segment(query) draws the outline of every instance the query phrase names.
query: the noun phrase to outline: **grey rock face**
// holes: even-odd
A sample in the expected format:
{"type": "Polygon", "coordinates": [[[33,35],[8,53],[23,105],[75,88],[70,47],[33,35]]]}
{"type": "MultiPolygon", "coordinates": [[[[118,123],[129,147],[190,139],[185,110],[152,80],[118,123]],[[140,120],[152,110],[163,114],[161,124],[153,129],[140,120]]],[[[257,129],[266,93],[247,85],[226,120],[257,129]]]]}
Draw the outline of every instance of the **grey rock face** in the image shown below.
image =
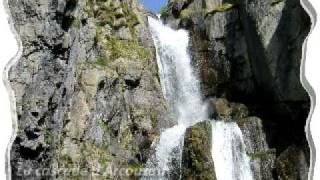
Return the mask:
{"type": "Polygon", "coordinates": [[[87,0],[79,1],[72,0],[42,1],[25,0],[21,1],[12,0],[9,4],[14,22],[23,44],[23,54],[21,58],[10,70],[9,80],[15,92],[18,121],[18,133],[11,150],[12,179],[77,178],[72,176],[66,178],[62,173],[55,176],[39,175],[35,174],[36,169],[43,168],[57,169],[63,167],[75,168],[79,167],[96,174],[98,178],[117,178],[117,175],[112,176],[103,176],[104,170],[110,166],[129,168],[142,167],[146,161],[152,140],[159,135],[159,130],[170,125],[171,121],[167,116],[166,106],[158,79],[155,52],[147,26],[147,14],[135,0],[122,1],[108,0],[104,2],[87,0]],[[31,174],[20,172],[25,170],[30,170],[31,174]]]}
{"type": "Polygon", "coordinates": [[[254,179],[261,180],[266,180],[273,179],[273,172],[275,168],[275,157],[276,159],[275,149],[270,149],[267,143],[265,133],[263,129],[262,120],[256,117],[247,117],[238,120],[238,124],[243,134],[246,147],[247,154],[248,154],[251,160],[251,167],[254,175],[254,179]]]}

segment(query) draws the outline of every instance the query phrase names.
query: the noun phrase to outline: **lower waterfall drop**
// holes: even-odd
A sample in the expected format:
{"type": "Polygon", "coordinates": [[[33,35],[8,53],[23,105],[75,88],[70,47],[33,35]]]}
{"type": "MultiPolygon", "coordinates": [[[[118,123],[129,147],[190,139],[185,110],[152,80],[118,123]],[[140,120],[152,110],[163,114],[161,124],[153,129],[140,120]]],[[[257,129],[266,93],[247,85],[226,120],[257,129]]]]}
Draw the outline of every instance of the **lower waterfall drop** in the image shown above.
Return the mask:
{"type": "MultiPolygon", "coordinates": [[[[174,30],[164,24],[159,20],[149,17],[148,19],[150,28],[156,49],[157,61],[162,90],[169,109],[174,118],[177,119],[177,125],[162,131],[159,140],[152,145],[155,149],[155,153],[150,156],[146,165],[146,170],[153,169],[160,170],[164,176],[161,178],[157,177],[157,179],[170,179],[173,172],[175,179],[179,179],[181,174],[172,171],[179,171],[181,166],[183,143],[186,129],[198,122],[203,121],[208,119],[207,104],[202,100],[199,81],[193,72],[191,62],[191,58],[188,52],[189,40],[189,35],[187,31],[183,30],[174,30]]],[[[219,121],[212,120],[212,157],[214,162],[217,180],[253,180],[249,160],[246,154],[245,147],[241,131],[236,123],[219,121]]],[[[154,179],[146,176],[142,179],[154,179]]]]}
{"type": "Polygon", "coordinates": [[[245,146],[242,133],[238,125],[234,122],[212,121],[212,147],[211,151],[213,160],[215,165],[215,169],[217,180],[253,180],[253,178],[249,159],[246,153],[245,146]]]}

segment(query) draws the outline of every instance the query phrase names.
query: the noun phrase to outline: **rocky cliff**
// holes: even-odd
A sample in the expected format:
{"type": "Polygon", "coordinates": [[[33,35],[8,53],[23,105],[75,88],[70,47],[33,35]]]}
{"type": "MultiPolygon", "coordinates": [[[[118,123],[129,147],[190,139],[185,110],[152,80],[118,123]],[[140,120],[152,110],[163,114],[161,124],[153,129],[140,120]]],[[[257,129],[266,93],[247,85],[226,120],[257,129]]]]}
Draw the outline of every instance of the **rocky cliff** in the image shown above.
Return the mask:
{"type": "MultiPolygon", "coordinates": [[[[36,169],[43,168],[57,169],[67,167],[83,169],[91,173],[86,177],[94,180],[105,173],[106,167],[127,168],[140,168],[146,162],[151,144],[158,135],[160,128],[168,126],[172,123],[167,115],[166,106],[161,90],[155,57],[155,51],[147,25],[147,19],[148,13],[134,0],[121,1],[117,0],[84,0],[80,1],[72,0],[44,0],[39,1],[29,0],[18,1],[12,0],[9,4],[16,29],[21,39],[23,47],[22,57],[10,70],[9,80],[15,93],[18,121],[18,133],[11,150],[11,171],[13,179],[43,179],[46,174],[37,175],[36,169]],[[93,178],[91,174],[98,175],[93,178]],[[24,172],[30,169],[30,173],[24,172]]],[[[58,173],[55,177],[70,178],[58,173]]]]}
{"type": "MultiPolygon", "coordinates": [[[[148,27],[147,16],[155,16],[144,10],[136,0],[10,0],[9,5],[13,20],[23,46],[22,56],[10,70],[9,81],[15,93],[18,124],[18,131],[10,152],[11,174],[13,179],[120,179],[136,179],[134,172],[122,177],[119,169],[141,170],[153,150],[151,145],[158,137],[161,129],[172,126],[175,121],[170,118],[161,90],[154,47],[148,27]],[[75,169],[75,172],[64,172],[64,168],[75,169]]],[[[191,38],[190,52],[193,58],[193,64],[200,77],[202,91],[211,108],[211,117],[220,120],[237,122],[243,133],[255,179],[306,179],[309,163],[309,150],[304,131],[304,127],[309,108],[309,97],[300,84],[300,68],[302,44],[310,28],[310,19],[302,8],[298,0],[253,0],[249,1],[217,0],[170,0],[167,7],[162,12],[162,20],[174,28],[185,28],[190,32],[191,38]]],[[[210,158],[209,146],[211,129],[205,122],[188,129],[185,137],[181,171],[184,178],[215,179],[214,165],[210,158]]]]}

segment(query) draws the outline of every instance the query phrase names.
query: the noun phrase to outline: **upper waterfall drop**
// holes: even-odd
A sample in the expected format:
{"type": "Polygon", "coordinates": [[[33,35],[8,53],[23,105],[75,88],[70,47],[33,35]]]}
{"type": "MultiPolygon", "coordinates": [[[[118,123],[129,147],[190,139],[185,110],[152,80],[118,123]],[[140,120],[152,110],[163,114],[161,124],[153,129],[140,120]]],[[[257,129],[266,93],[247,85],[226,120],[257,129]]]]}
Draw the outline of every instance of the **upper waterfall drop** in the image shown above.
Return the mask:
{"type": "Polygon", "coordinates": [[[177,125],[173,127],[164,130],[161,134],[156,146],[154,157],[150,158],[147,163],[147,167],[151,167],[163,170],[167,176],[172,168],[171,161],[181,162],[182,151],[184,136],[186,128],[200,121],[207,119],[207,110],[201,96],[199,82],[193,71],[191,63],[191,58],[188,52],[189,40],[189,35],[187,31],[183,30],[174,30],[166,26],[160,21],[149,17],[148,19],[150,28],[156,49],[157,57],[157,62],[159,70],[159,74],[163,93],[171,113],[176,120],[177,118],[177,125]]]}
{"type": "Polygon", "coordinates": [[[169,107],[174,115],[178,120],[178,124],[184,124],[185,126],[189,126],[197,122],[207,119],[207,113],[205,103],[203,103],[200,91],[200,84],[198,79],[194,74],[191,63],[191,58],[188,52],[189,44],[189,35],[187,31],[181,29],[179,30],[174,30],[167,26],[165,26],[162,22],[150,17],[148,19],[157,54],[157,58],[161,83],[164,95],[169,107]]]}

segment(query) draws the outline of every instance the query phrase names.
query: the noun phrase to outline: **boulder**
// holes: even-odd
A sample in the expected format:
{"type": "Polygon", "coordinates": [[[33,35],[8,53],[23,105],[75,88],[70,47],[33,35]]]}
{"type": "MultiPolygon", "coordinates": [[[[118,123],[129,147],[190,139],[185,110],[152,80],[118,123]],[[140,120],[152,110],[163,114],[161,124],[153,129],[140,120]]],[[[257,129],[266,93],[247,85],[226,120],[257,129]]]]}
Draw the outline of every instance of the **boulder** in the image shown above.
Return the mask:
{"type": "Polygon", "coordinates": [[[309,167],[308,157],[306,153],[304,152],[304,148],[295,145],[291,145],[293,146],[288,147],[285,151],[280,154],[276,161],[276,168],[279,180],[284,180],[288,179],[293,180],[297,180],[308,179],[309,167]]]}
{"type": "Polygon", "coordinates": [[[216,178],[214,169],[214,165],[211,152],[212,140],[211,136],[212,130],[212,126],[210,121],[205,121],[198,123],[191,127],[189,127],[186,131],[184,139],[184,144],[182,158],[182,173],[181,177],[184,179],[194,179],[215,180],[216,178]]]}

